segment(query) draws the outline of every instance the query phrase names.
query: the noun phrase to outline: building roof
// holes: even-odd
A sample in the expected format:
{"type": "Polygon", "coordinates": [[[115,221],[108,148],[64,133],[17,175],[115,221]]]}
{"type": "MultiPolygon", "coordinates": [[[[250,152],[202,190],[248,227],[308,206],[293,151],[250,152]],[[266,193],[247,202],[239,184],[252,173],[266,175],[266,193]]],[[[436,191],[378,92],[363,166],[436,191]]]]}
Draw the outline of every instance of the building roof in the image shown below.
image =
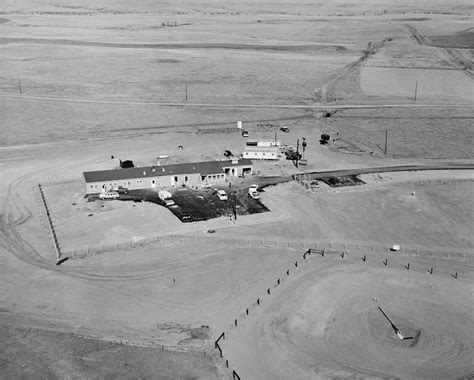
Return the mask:
{"type": "Polygon", "coordinates": [[[251,165],[253,164],[251,160],[247,158],[237,158],[239,159],[234,159],[222,161],[221,162],[222,167],[227,167],[238,166],[251,165]]]}
{"type": "Polygon", "coordinates": [[[230,161],[211,161],[163,165],[146,167],[139,167],[107,170],[84,172],[85,183],[109,181],[113,181],[142,178],[189,174],[199,174],[203,175],[216,174],[220,174],[224,173],[223,166],[250,165],[253,163],[248,159],[239,159],[239,164],[234,164],[230,161]]]}
{"type": "Polygon", "coordinates": [[[250,152],[277,152],[279,151],[279,147],[275,146],[246,146],[244,149],[244,153],[245,151],[250,152]]]}

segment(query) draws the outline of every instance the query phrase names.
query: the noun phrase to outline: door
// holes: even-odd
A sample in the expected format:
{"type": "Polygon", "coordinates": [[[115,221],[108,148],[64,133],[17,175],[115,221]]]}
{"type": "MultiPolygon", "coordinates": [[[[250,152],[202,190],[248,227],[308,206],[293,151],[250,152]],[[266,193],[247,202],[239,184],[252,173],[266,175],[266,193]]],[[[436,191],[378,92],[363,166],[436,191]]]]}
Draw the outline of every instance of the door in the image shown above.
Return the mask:
{"type": "Polygon", "coordinates": [[[156,179],[152,179],[151,182],[151,186],[152,188],[156,188],[156,179]]]}

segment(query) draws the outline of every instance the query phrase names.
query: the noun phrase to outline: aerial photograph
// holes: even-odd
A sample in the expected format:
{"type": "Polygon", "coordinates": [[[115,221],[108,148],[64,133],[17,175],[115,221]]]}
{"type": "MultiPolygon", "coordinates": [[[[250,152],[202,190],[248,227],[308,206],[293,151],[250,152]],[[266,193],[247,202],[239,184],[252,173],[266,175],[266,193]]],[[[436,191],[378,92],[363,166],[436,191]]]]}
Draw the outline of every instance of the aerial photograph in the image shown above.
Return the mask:
{"type": "Polygon", "coordinates": [[[0,379],[200,379],[204,380],[341,379],[474,379],[474,3],[470,0],[206,0],[4,0],[0,2],[0,379]]]}

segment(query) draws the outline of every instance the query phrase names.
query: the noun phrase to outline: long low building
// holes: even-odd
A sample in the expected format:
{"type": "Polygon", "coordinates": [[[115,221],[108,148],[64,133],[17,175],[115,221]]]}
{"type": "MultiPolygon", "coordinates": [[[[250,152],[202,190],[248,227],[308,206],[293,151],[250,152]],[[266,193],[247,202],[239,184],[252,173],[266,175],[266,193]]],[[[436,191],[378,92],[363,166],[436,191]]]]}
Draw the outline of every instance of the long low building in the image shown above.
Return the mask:
{"type": "Polygon", "coordinates": [[[261,160],[278,160],[280,152],[278,146],[246,146],[243,152],[243,157],[248,159],[261,160]]]}
{"type": "Polygon", "coordinates": [[[140,167],[84,172],[83,174],[85,181],[87,194],[93,194],[122,187],[132,190],[137,189],[161,188],[187,186],[190,187],[203,187],[224,184],[229,177],[253,174],[253,165],[251,160],[243,158],[237,159],[221,161],[211,161],[140,167]]]}

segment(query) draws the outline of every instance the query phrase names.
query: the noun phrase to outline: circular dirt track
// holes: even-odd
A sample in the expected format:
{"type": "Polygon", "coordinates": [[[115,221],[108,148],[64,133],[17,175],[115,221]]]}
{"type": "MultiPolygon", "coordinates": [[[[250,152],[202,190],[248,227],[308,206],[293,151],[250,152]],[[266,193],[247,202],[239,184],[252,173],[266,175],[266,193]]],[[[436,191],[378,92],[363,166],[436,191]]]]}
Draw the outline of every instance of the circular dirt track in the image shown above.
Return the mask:
{"type": "Polygon", "coordinates": [[[262,369],[272,378],[460,378],[473,376],[474,319],[471,284],[454,279],[448,276],[437,276],[399,269],[381,268],[353,264],[312,271],[292,281],[287,288],[274,298],[255,326],[253,333],[262,369]],[[379,310],[378,305],[387,314],[406,339],[399,339],[390,323],[379,310]]]}

